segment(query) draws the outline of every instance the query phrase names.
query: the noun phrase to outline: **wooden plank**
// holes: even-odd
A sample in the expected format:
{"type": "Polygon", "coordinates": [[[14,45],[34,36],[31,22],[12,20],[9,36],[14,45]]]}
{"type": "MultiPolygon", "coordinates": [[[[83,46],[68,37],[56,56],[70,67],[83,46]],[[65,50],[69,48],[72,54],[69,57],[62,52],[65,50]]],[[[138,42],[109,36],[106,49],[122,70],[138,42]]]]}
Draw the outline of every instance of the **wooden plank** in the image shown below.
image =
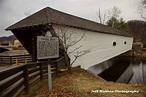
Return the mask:
{"type": "MultiPolygon", "coordinates": [[[[43,71],[43,76],[47,75],[45,76],[47,76],[48,71],[43,71]]],[[[56,71],[51,71],[52,76],[53,75],[56,75],[56,71]]]]}
{"type": "Polygon", "coordinates": [[[43,67],[43,70],[48,70],[48,67],[43,67]]]}
{"type": "Polygon", "coordinates": [[[12,60],[17,60],[15,59],[21,60],[28,59],[32,59],[29,57],[12,57],[12,60]]]}
{"type": "Polygon", "coordinates": [[[10,63],[11,64],[16,62],[16,58],[17,59],[19,63],[24,63],[25,61],[25,59],[30,62],[31,60],[32,62],[32,59],[30,55],[15,55],[13,56],[0,56],[1,60],[0,59],[0,63],[10,63]]]}
{"type": "Polygon", "coordinates": [[[47,64],[44,65],[43,63],[43,68],[47,67],[47,64]]]}
{"type": "Polygon", "coordinates": [[[40,79],[43,80],[43,64],[38,65],[40,66],[39,71],[40,69],[40,79]]]}
{"type": "MultiPolygon", "coordinates": [[[[25,63],[25,59],[19,60],[18,58],[18,61],[17,59],[18,63],[25,63]]],[[[16,63],[16,60],[11,60],[13,61],[10,63],[16,63]]],[[[32,62],[32,60],[28,60],[27,58],[27,62],[32,62]]]]}
{"type": "Polygon", "coordinates": [[[18,75],[13,78],[2,84],[0,84],[0,92],[4,91],[6,89],[10,86],[18,81],[22,78],[23,78],[23,74],[22,73],[18,75]]]}
{"type": "Polygon", "coordinates": [[[29,83],[28,70],[28,65],[25,65],[23,68],[24,79],[24,83],[25,89],[24,90],[27,95],[29,92],[29,83]]]}
{"type": "Polygon", "coordinates": [[[40,68],[31,68],[33,69],[29,69],[28,72],[30,74],[35,72],[40,71],[40,68]]]}
{"type": "Polygon", "coordinates": [[[52,63],[51,66],[51,68],[56,68],[57,64],[58,63],[52,63]]]}
{"type": "Polygon", "coordinates": [[[37,84],[38,81],[40,81],[40,76],[38,76],[36,77],[29,82],[30,87],[37,84]]]}
{"type": "Polygon", "coordinates": [[[19,66],[10,68],[6,70],[2,71],[0,71],[0,81],[2,81],[2,80],[7,78],[8,77],[13,75],[23,70],[23,67],[26,65],[21,65],[19,66]]]}
{"type": "Polygon", "coordinates": [[[14,97],[19,97],[19,94],[24,90],[24,86],[23,86],[18,90],[17,91],[13,96],[14,97]]]}
{"type": "Polygon", "coordinates": [[[4,57],[0,56],[1,60],[0,63],[10,63],[10,57],[4,57]]]}
{"type": "Polygon", "coordinates": [[[21,81],[16,83],[12,86],[6,91],[2,93],[1,97],[13,97],[13,95],[15,95],[18,90],[21,89],[22,85],[23,87],[23,81],[21,81]]]}
{"type": "Polygon", "coordinates": [[[10,57],[10,64],[12,64],[12,57],[10,57]]]}
{"type": "Polygon", "coordinates": [[[43,70],[43,74],[45,74],[49,72],[47,70],[43,70]]]}
{"type": "Polygon", "coordinates": [[[38,76],[39,76],[40,72],[36,72],[34,73],[29,75],[29,81],[38,76]]]}
{"type": "Polygon", "coordinates": [[[27,64],[29,69],[32,68],[39,66],[39,64],[42,64],[38,62],[32,62],[27,64]]]}
{"type": "Polygon", "coordinates": [[[48,74],[47,73],[43,75],[44,78],[48,78],[48,74]]]}

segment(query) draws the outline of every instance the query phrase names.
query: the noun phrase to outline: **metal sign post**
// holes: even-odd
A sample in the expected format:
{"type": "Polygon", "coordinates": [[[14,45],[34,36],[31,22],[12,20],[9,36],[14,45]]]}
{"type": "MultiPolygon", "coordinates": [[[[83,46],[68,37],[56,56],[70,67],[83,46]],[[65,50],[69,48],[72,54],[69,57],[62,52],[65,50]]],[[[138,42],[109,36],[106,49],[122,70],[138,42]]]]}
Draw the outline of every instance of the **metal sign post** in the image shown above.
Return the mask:
{"type": "Polygon", "coordinates": [[[48,87],[50,92],[52,89],[52,83],[51,70],[51,66],[52,65],[48,64],[48,87]]]}
{"type": "Polygon", "coordinates": [[[48,59],[48,88],[50,92],[52,89],[52,84],[51,69],[51,64],[49,64],[49,59],[51,58],[55,58],[59,57],[59,41],[57,37],[51,37],[37,36],[37,59],[39,60],[44,59],[48,59]]]}

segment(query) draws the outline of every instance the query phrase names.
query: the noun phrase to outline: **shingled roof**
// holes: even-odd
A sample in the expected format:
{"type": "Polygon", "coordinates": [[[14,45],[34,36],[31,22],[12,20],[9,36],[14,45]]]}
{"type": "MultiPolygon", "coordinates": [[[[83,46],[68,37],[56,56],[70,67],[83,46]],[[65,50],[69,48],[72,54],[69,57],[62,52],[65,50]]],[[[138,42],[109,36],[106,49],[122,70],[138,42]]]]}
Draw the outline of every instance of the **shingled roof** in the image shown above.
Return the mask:
{"type": "Polygon", "coordinates": [[[37,12],[22,20],[7,28],[5,29],[8,30],[19,29],[27,27],[30,27],[38,25],[52,24],[56,24],[69,26],[83,29],[97,32],[110,34],[126,36],[130,37],[132,36],[128,34],[117,29],[95,22],[85,19],[75,16],[69,14],[53,9],[49,7],[47,7],[37,12]]]}

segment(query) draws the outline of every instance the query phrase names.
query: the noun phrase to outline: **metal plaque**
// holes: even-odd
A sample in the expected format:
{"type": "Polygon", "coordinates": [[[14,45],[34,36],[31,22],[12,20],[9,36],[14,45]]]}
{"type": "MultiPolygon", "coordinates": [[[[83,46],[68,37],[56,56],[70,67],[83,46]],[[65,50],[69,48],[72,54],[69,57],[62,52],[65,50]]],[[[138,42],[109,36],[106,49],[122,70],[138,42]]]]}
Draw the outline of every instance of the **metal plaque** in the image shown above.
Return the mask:
{"type": "Polygon", "coordinates": [[[37,36],[37,59],[44,59],[55,58],[59,57],[59,41],[57,37],[51,37],[37,36]]]}

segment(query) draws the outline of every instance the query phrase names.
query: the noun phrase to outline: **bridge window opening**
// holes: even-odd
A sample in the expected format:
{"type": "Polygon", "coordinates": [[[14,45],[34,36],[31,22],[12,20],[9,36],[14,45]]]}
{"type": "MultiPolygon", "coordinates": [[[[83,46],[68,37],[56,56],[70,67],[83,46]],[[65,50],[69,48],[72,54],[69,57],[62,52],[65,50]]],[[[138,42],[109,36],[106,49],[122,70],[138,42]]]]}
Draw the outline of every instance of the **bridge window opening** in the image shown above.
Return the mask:
{"type": "Polygon", "coordinates": [[[116,46],[116,42],[113,42],[113,46],[116,46]]]}
{"type": "Polygon", "coordinates": [[[124,44],[126,44],[126,41],[124,41],[124,44]]]}

